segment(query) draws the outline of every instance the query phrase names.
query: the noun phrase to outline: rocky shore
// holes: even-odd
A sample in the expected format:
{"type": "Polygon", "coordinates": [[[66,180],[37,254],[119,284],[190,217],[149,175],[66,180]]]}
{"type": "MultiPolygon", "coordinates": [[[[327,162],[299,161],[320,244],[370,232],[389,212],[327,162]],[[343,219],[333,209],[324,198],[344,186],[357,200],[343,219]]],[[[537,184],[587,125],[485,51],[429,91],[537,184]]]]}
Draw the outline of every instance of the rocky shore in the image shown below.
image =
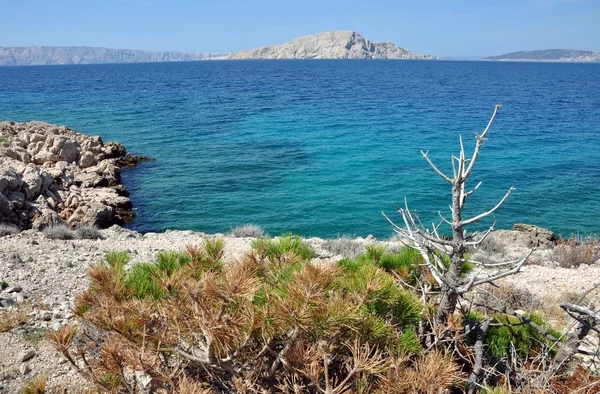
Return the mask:
{"type": "Polygon", "coordinates": [[[148,158],[130,155],[122,144],[114,142],[104,143],[100,137],[84,135],[64,126],[57,126],[42,122],[31,122],[21,123],[2,121],[0,125],[0,223],[12,223],[23,229],[42,229],[47,226],[66,224],[72,227],[85,224],[106,228],[114,224],[124,224],[130,222],[134,216],[127,189],[121,184],[121,169],[132,167],[148,158]]]}

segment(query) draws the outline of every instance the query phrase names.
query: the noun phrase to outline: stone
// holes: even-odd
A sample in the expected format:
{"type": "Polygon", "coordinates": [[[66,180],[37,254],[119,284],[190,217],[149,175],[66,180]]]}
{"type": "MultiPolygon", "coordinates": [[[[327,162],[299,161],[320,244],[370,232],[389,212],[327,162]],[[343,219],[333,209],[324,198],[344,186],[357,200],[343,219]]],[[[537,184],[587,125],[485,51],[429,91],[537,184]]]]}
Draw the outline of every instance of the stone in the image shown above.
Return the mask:
{"type": "Polygon", "coordinates": [[[79,159],[80,151],[80,145],[75,141],[70,139],[66,139],[63,143],[58,154],[60,159],[70,163],[75,162],[79,159]]]}
{"type": "Polygon", "coordinates": [[[39,314],[39,319],[42,320],[47,321],[51,321],[52,319],[52,313],[48,311],[44,311],[39,314]]]}
{"type": "Polygon", "coordinates": [[[112,207],[99,203],[92,203],[88,205],[80,205],[75,211],[67,222],[68,225],[74,227],[84,223],[103,228],[109,227],[114,217],[114,210],[112,207]]]}
{"type": "Polygon", "coordinates": [[[87,168],[93,166],[97,164],[94,154],[90,152],[84,152],[81,156],[80,160],[79,161],[79,166],[82,168],[87,168]]]}
{"type": "Polygon", "coordinates": [[[51,209],[47,208],[41,208],[40,213],[32,223],[32,228],[41,231],[48,227],[51,227],[65,223],[58,213],[57,213],[51,209]]]}
{"type": "Polygon", "coordinates": [[[26,362],[30,360],[34,357],[36,356],[36,352],[33,350],[29,350],[21,355],[20,360],[22,362],[26,362]]]}
{"type": "Polygon", "coordinates": [[[6,216],[10,214],[12,210],[10,202],[3,194],[0,194],[0,214],[6,216]]]}
{"type": "Polygon", "coordinates": [[[49,162],[58,162],[61,158],[55,153],[50,152],[46,151],[40,151],[40,152],[36,154],[33,158],[33,162],[36,164],[40,165],[49,162]]]}
{"type": "Polygon", "coordinates": [[[31,371],[31,367],[26,363],[25,363],[21,365],[19,369],[19,372],[24,376],[30,373],[31,371]]]}
{"type": "Polygon", "coordinates": [[[19,286],[11,286],[6,289],[7,294],[8,293],[18,293],[22,291],[22,288],[19,286]]]}

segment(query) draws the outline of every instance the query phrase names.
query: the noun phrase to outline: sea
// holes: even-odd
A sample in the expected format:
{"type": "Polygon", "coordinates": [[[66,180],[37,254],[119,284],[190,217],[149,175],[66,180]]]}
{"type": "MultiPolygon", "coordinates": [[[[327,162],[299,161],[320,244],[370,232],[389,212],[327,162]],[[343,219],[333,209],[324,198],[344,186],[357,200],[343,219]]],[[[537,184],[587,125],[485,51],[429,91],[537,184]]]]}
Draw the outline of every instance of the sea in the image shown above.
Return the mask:
{"type": "MultiPolygon", "coordinates": [[[[419,152],[425,150],[442,171],[452,173],[451,155],[458,155],[461,135],[468,154],[474,150],[475,133],[483,131],[497,103],[502,105],[468,183],[472,187],[482,180],[480,188],[466,201],[465,218],[492,208],[512,185],[517,188],[495,215],[498,228],[511,228],[514,223],[530,223],[545,227],[565,236],[594,234],[600,231],[600,64],[441,61],[333,60],[213,61],[162,63],[0,67],[0,119],[19,121],[37,120],[68,126],[80,132],[122,142],[130,152],[157,159],[124,172],[124,184],[129,188],[137,217],[130,227],[141,232],[160,232],[171,228],[221,234],[242,223],[256,223],[272,235],[290,232],[308,237],[373,236],[383,239],[394,233],[382,212],[401,225],[397,207],[408,203],[426,225],[439,222],[438,212],[449,218],[450,186],[430,168],[419,152]]],[[[481,229],[492,221],[491,216],[473,229],[481,229]]]]}

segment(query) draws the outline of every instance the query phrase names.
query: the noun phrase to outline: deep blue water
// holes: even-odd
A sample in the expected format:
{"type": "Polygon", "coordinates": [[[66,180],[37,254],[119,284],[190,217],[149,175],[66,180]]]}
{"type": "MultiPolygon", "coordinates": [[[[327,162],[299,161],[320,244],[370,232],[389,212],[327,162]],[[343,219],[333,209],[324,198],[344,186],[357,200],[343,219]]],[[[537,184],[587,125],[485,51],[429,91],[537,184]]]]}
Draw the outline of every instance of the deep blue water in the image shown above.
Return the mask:
{"type": "Polygon", "coordinates": [[[514,222],[535,223],[566,235],[572,232],[590,233],[600,231],[600,64],[558,64],[421,61],[218,61],[210,62],[28,67],[0,67],[0,118],[19,121],[38,120],[67,125],[81,132],[123,142],[130,151],[158,159],[124,175],[139,216],[131,227],[141,231],[188,229],[222,233],[239,223],[257,223],[273,234],[289,231],[308,236],[334,237],[338,234],[388,236],[393,232],[380,211],[394,214],[393,202],[401,203],[405,195],[426,221],[434,220],[438,210],[448,211],[451,190],[420,157],[419,149],[430,150],[431,157],[442,168],[451,172],[450,155],[458,152],[458,134],[462,134],[469,152],[474,144],[474,132],[483,130],[496,103],[503,104],[471,179],[471,185],[482,179],[483,185],[468,203],[467,215],[493,205],[512,184],[518,188],[497,214],[499,227],[510,228],[514,222]]]}

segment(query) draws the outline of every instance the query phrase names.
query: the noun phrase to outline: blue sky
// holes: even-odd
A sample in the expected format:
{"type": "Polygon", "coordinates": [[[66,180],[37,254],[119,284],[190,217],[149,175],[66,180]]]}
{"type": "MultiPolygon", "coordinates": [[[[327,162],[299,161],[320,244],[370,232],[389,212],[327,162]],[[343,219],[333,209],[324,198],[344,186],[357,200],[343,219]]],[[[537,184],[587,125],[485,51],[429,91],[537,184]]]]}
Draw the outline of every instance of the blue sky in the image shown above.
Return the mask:
{"type": "Polygon", "coordinates": [[[499,54],[519,50],[562,48],[600,50],[600,0],[416,0],[412,1],[394,0],[295,0],[216,0],[212,1],[168,0],[0,0],[1,25],[0,30],[0,46],[50,45],[55,46],[83,45],[133,49],[226,52],[285,42],[298,36],[329,30],[355,30],[374,41],[391,41],[412,51],[443,56],[475,56],[499,54]]]}

